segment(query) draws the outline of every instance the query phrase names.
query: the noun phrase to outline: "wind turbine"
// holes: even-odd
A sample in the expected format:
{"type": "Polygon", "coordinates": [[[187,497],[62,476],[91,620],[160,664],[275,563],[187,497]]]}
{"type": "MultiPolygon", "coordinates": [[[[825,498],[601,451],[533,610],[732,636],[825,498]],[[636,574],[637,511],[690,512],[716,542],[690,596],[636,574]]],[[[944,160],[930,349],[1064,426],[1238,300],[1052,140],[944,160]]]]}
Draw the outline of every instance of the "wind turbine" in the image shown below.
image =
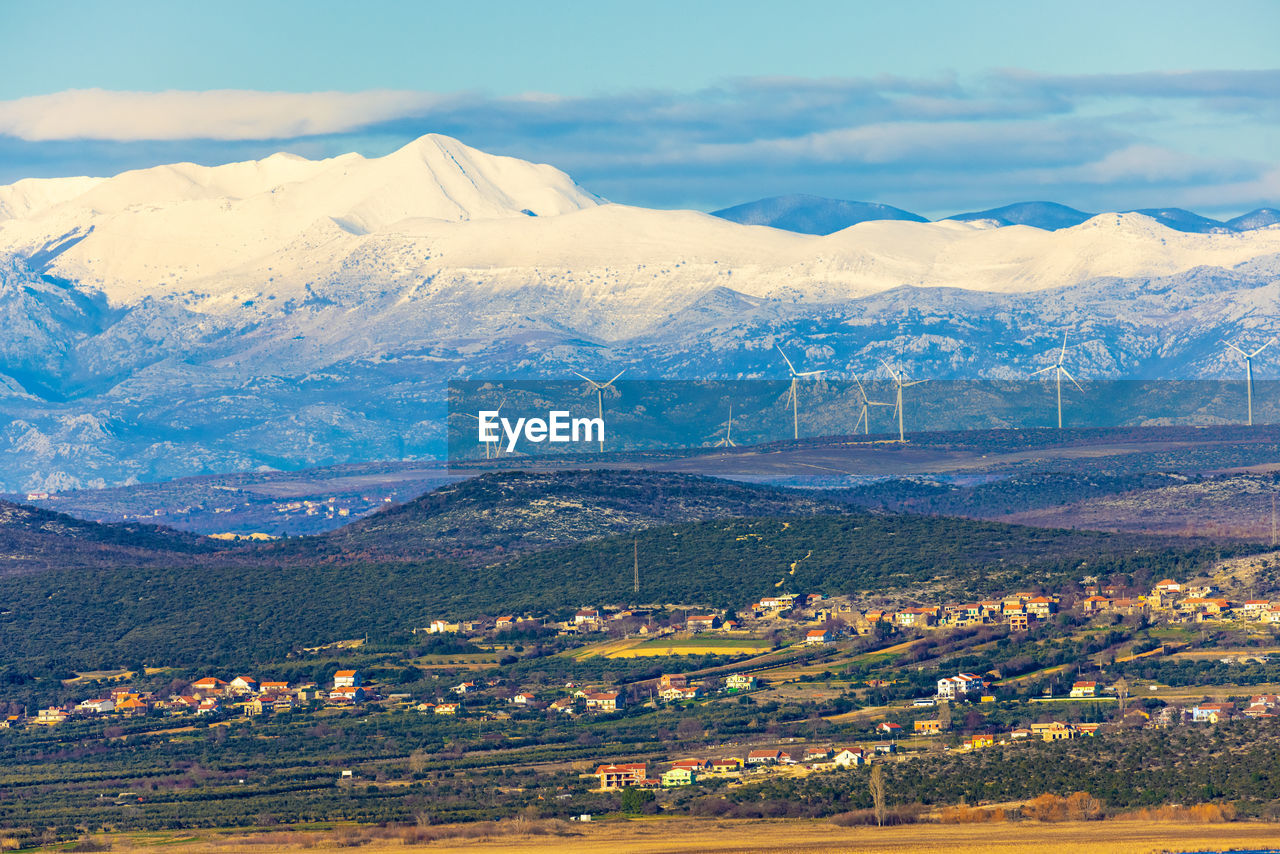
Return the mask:
{"type": "Polygon", "coordinates": [[[1064,331],[1063,342],[1058,360],[1055,364],[1032,373],[1031,377],[1050,371],[1055,371],[1057,398],[1057,415],[1058,429],[1062,429],[1063,425],[1062,414],[1062,405],[1061,382],[1062,377],[1066,376],[1079,390],[1083,392],[1082,388],[1079,384],[1063,365],[1066,349],[1067,335],[1064,331]]]}
{"type": "MultiPolygon", "coordinates": [[[[502,444],[500,439],[496,442],[484,442],[485,450],[485,459],[498,456],[502,453],[502,444]]],[[[481,422],[479,416],[469,413],[462,413],[478,423],[481,422]]],[[[495,411],[500,415],[501,410],[507,400],[504,398],[495,411]]]]}
{"type": "MultiPolygon", "coordinates": [[[[573,373],[583,379],[595,389],[597,393],[598,405],[598,417],[603,425],[603,413],[602,396],[604,390],[611,387],[616,380],[620,378],[626,369],[625,368],[614,377],[605,383],[597,382],[575,371],[573,373]]],[[[600,435],[600,451],[604,452],[604,432],[601,428],[600,435]]]]}
{"type": "Polygon", "coordinates": [[[793,437],[798,440],[798,396],[797,391],[799,379],[805,377],[818,376],[826,371],[819,370],[804,372],[797,372],[792,363],[779,346],[775,345],[789,368],[791,380],[787,396],[787,402],[793,407],[793,437]]]}
{"type": "Polygon", "coordinates": [[[861,382],[859,377],[855,373],[855,380],[863,401],[862,408],[858,420],[855,424],[854,435],[858,425],[864,426],[864,435],[869,435],[869,407],[874,406],[891,406],[892,404],[886,402],[870,401],[861,382]]]}
{"type": "Polygon", "coordinates": [[[896,371],[882,358],[881,361],[892,376],[896,389],[896,401],[894,405],[898,421],[900,442],[905,442],[903,406],[903,388],[925,383],[926,380],[905,381],[902,374],[896,371]]]}
{"type": "Polygon", "coordinates": [[[725,436],[715,443],[714,447],[736,447],[736,443],[731,438],[733,419],[733,406],[730,402],[729,411],[729,418],[727,424],[727,430],[725,436]]]}
{"type": "Polygon", "coordinates": [[[1229,342],[1223,342],[1228,347],[1237,352],[1244,357],[1246,364],[1248,411],[1248,425],[1253,425],[1252,394],[1252,360],[1275,341],[1274,337],[1252,352],[1246,352],[1239,347],[1229,342]]]}

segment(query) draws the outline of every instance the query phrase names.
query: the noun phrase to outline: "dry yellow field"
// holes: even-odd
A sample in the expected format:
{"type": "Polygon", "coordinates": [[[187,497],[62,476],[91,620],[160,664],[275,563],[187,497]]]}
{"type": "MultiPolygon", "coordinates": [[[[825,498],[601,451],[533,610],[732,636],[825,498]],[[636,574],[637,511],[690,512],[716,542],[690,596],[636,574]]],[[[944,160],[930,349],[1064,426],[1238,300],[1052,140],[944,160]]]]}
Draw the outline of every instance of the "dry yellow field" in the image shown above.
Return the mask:
{"type": "MultiPolygon", "coordinates": [[[[652,819],[569,825],[564,835],[512,835],[475,839],[439,839],[417,846],[398,839],[373,839],[358,846],[364,852],[402,851],[415,848],[437,852],[504,854],[572,851],[576,854],[694,854],[700,852],[771,852],[874,854],[945,851],[949,854],[1012,854],[1033,848],[1039,854],[1154,854],[1189,851],[1258,850],[1280,846],[1280,825],[1243,822],[1212,825],[1168,822],[1128,821],[1046,824],[1035,823],[942,825],[928,824],[889,828],[840,828],[826,821],[652,819]]],[[[195,838],[112,837],[113,851],[135,854],[160,846],[175,854],[227,854],[242,851],[282,854],[305,851],[333,851],[351,848],[352,834],[339,832],[326,834],[289,833],[195,838]]]]}

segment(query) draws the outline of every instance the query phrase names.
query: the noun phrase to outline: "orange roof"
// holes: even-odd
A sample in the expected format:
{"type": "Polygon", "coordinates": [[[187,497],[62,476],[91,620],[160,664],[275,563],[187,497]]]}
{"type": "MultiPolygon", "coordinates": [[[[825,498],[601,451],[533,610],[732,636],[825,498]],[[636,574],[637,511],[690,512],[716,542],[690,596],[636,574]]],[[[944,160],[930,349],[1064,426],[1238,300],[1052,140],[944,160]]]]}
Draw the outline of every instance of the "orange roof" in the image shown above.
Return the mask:
{"type": "Polygon", "coordinates": [[[355,670],[340,670],[335,673],[335,677],[352,677],[356,675],[357,671],[355,670]]]}

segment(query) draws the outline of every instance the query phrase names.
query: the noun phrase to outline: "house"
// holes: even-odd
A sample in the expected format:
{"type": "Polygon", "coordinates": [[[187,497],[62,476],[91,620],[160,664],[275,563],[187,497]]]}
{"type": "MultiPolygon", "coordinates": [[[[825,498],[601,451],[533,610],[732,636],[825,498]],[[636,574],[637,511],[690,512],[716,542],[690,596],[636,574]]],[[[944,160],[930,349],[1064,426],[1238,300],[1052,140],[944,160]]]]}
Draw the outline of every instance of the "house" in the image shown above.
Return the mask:
{"type": "Polygon", "coordinates": [[[964,697],[971,693],[980,691],[983,687],[982,680],[979,676],[971,673],[960,673],[955,676],[939,679],[937,683],[937,696],[944,699],[953,700],[964,697]]]}
{"type": "Polygon", "coordinates": [[[112,712],[115,707],[115,701],[110,698],[84,700],[77,704],[76,711],[85,714],[104,714],[112,712]]]}
{"type": "Polygon", "coordinates": [[[516,621],[514,615],[505,615],[498,618],[495,624],[495,630],[501,632],[513,629],[516,625],[516,621]]]}
{"type": "Polygon", "coordinates": [[[414,706],[415,711],[423,713],[433,712],[436,705],[429,701],[425,701],[414,706]]]}
{"type": "Polygon", "coordinates": [[[1273,694],[1255,695],[1251,699],[1248,707],[1243,710],[1242,714],[1251,718],[1266,717],[1273,717],[1280,713],[1280,698],[1273,694]]]}
{"type": "Polygon", "coordinates": [[[1234,703],[1225,702],[1223,703],[1203,703],[1190,709],[1193,722],[1201,722],[1216,723],[1227,720],[1233,717],[1234,703]]]}
{"type": "Polygon", "coordinates": [[[1016,728],[1010,732],[1010,738],[1014,740],[1026,739],[1030,738],[1033,734],[1031,730],[1027,728],[1016,728]]]}
{"type": "Polygon", "coordinates": [[[334,676],[334,688],[345,688],[362,686],[364,682],[362,675],[356,670],[338,670],[334,676]]]}
{"type": "Polygon", "coordinates": [[[895,723],[889,722],[882,722],[876,726],[876,731],[883,734],[887,734],[893,736],[897,736],[901,734],[903,730],[901,726],[895,723]]]}
{"type": "Polygon", "coordinates": [[[738,673],[729,675],[725,681],[725,691],[732,693],[755,690],[757,686],[757,680],[755,676],[738,673]]]}
{"type": "Polygon", "coordinates": [[[1027,614],[1019,612],[1009,615],[1008,619],[1008,623],[1011,632],[1027,632],[1029,629],[1029,618],[1027,614]]]}
{"type": "Polygon", "coordinates": [[[221,694],[225,692],[227,688],[227,683],[214,677],[205,677],[191,684],[192,691],[207,696],[221,694]]]}
{"type": "Polygon", "coordinates": [[[599,693],[588,693],[585,698],[586,704],[586,708],[590,711],[597,711],[610,712],[617,711],[622,702],[619,692],[601,692],[599,693]]]}
{"type": "Polygon", "coordinates": [[[460,706],[456,703],[443,703],[435,706],[434,710],[434,714],[439,715],[455,715],[458,713],[460,706]]]}
{"type": "Polygon", "coordinates": [[[450,623],[442,619],[432,620],[427,629],[429,634],[458,633],[462,627],[457,623],[450,623]]]}
{"type": "Polygon", "coordinates": [[[1043,596],[1038,596],[1029,599],[1026,603],[1026,611],[1028,615],[1042,619],[1046,619],[1057,611],[1058,604],[1056,597],[1052,598],[1043,596]]]}
{"type": "Polygon", "coordinates": [[[1097,683],[1092,681],[1078,681],[1073,684],[1070,693],[1070,697],[1075,698],[1084,698],[1096,696],[1097,683]]]}
{"type": "Polygon", "coordinates": [[[941,721],[937,719],[921,719],[914,721],[914,732],[924,735],[936,735],[941,733],[941,721]]]}
{"type": "Polygon", "coordinates": [[[825,628],[809,630],[806,634],[805,643],[809,645],[819,645],[828,643],[831,639],[830,632],[825,628]]]}
{"type": "Polygon", "coordinates": [[[585,624],[595,623],[600,621],[600,613],[598,609],[581,609],[574,616],[574,624],[579,626],[585,624]]]}
{"type": "Polygon", "coordinates": [[[966,742],[971,749],[978,749],[993,746],[995,742],[994,736],[987,734],[975,734],[969,738],[966,742]]]}
{"type": "Polygon", "coordinates": [[[54,725],[65,723],[71,715],[67,710],[60,707],[51,707],[39,710],[35,723],[42,725],[54,725]]]}
{"type": "Polygon", "coordinates": [[[699,615],[686,617],[686,628],[692,632],[697,632],[707,630],[712,630],[718,628],[720,624],[720,618],[715,615],[699,615]]]}
{"type": "Polygon", "coordinates": [[[782,761],[782,752],[776,749],[770,750],[754,750],[749,752],[745,760],[745,764],[749,766],[771,765],[776,764],[782,761]]]}
{"type": "Polygon", "coordinates": [[[201,700],[196,710],[196,715],[200,716],[213,714],[217,714],[222,710],[216,698],[208,697],[201,700]]]}
{"type": "Polygon", "coordinates": [[[705,770],[710,768],[710,761],[694,758],[687,758],[672,763],[672,768],[685,768],[697,771],[705,770]]]}
{"type": "Polygon", "coordinates": [[[600,789],[605,790],[618,789],[642,784],[647,778],[647,765],[643,763],[630,763],[626,764],[606,764],[598,766],[595,774],[600,780],[600,789]]]}
{"type": "Polygon", "coordinates": [[[697,782],[698,772],[697,770],[684,767],[674,767],[662,775],[661,780],[662,787],[669,787],[689,785],[697,782]]]}
{"type": "Polygon", "coordinates": [[[861,749],[844,749],[835,755],[833,761],[836,766],[842,768],[847,768],[859,766],[866,764],[867,759],[864,753],[861,749]]]}
{"type": "Polygon", "coordinates": [[[818,762],[824,762],[830,759],[832,754],[831,748],[827,747],[810,747],[805,749],[803,756],[803,762],[807,763],[818,762]]]}
{"type": "Polygon", "coordinates": [[[475,682],[467,681],[450,688],[451,692],[459,695],[463,695],[474,692],[478,689],[475,682]]]}
{"type": "Polygon", "coordinates": [[[793,606],[797,597],[793,594],[784,594],[780,596],[768,597],[762,598],[758,604],[758,608],[753,608],[752,610],[776,611],[789,609],[793,606]]]}
{"type": "Polygon", "coordinates": [[[1087,614],[1100,612],[1108,609],[1111,604],[1111,600],[1105,597],[1095,595],[1087,598],[1080,603],[1083,611],[1087,614]]]}
{"type": "Polygon", "coordinates": [[[720,759],[711,760],[710,767],[714,773],[735,773],[741,770],[742,764],[742,760],[735,757],[725,757],[720,759]]]}
{"type": "Polygon", "coordinates": [[[666,689],[676,687],[686,687],[688,683],[687,677],[682,674],[663,674],[658,681],[658,687],[660,691],[666,689]]]}
{"type": "Polygon", "coordinates": [[[574,699],[569,697],[565,697],[552,702],[549,707],[553,711],[569,714],[573,713],[574,709],[574,699]]]}
{"type": "Polygon", "coordinates": [[[360,686],[345,686],[343,687],[336,687],[328,692],[327,701],[330,704],[338,704],[357,703],[362,702],[368,698],[365,689],[360,686]]]}
{"type": "Polygon", "coordinates": [[[115,708],[116,713],[131,717],[145,715],[149,710],[149,704],[134,695],[118,703],[115,708]]]}
{"type": "Polygon", "coordinates": [[[1077,733],[1076,729],[1068,723],[1055,721],[1046,723],[1033,723],[1030,727],[1031,735],[1041,737],[1045,742],[1069,739],[1073,738],[1077,733]]]}
{"type": "Polygon", "coordinates": [[[228,690],[233,693],[241,695],[253,693],[257,693],[259,688],[259,683],[255,678],[248,676],[239,676],[230,681],[228,686],[228,690]]]}
{"type": "Polygon", "coordinates": [[[916,607],[910,607],[899,611],[893,615],[897,625],[906,628],[920,628],[934,625],[937,620],[938,608],[916,607]]]}
{"type": "Polygon", "coordinates": [[[512,699],[512,703],[519,705],[528,705],[535,701],[535,695],[526,692],[516,693],[512,699]]]}
{"type": "Polygon", "coordinates": [[[1166,579],[1157,583],[1154,588],[1156,592],[1163,594],[1178,594],[1182,592],[1182,585],[1171,579],[1166,579]]]}
{"type": "Polygon", "coordinates": [[[658,694],[664,701],[679,701],[696,699],[701,695],[701,689],[697,686],[676,687],[674,686],[663,690],[658,694]]]}
{"type": "Polygon", "coordinates": [[[1245,617],[1255,619],[1261,619],[1265,613],[1271,609],[1271,602],[1268,600],[1251,599],[1244,602],[1242,608],[1245,617]]]}
{"type": "Polygon", "coordinates": [[[263,694],[275,695],[289,692],[289,683],[284,681],[264,681],[259,684],[259,692],[263,694]]]}

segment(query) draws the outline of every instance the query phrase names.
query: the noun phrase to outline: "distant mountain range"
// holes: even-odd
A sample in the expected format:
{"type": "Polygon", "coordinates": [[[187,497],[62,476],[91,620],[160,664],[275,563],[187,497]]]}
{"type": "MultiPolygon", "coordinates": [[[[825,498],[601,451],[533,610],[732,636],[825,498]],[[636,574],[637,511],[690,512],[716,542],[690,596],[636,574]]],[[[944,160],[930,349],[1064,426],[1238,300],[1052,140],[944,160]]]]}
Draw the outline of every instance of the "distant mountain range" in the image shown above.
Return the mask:
{"type": "MultiPolygon", "coordinates": [[[[840,204],[825,213],[804,214],[805,200],[763,207],[813,230],[876,215],[826,236],[744,225],[700,212],[654,210],[607,203],[553,167],[492,155],[433,134],[379,159],[350,154],[317,162],[286,154],[213,168],[179,163],[102,178],[26,179],[0,191],[0,492],[50,492],[210,473],[440,456],[445,450],[445,387],[450,380],[627,373],[627,378],[778,379],[786,373],[774,345],[784,345],[801,370],[825,369],[831,378],[886,377],[882,358],[927,378],[1019,378],[1055,359],[1064,331],[1071,333],[1071,371],[1083,379],[1143,377],[1238,378],[1243,366],[1220,345],[1224,338],[1256,347],[1280,331],[1280,227],[1262,227],[1275,212],[1250,214],[1222,233],[1174,230],[1169,222],[1192,222],[1174,211],[1088,215],[1043,202],[930,223],[894,209],[840,204]]],[[[1274,374],[1277,347],[1254,362],[1260,380],[1274,374]]],[[[1261,395],[1254,402],[1264,418],[1271,403],[1261,395]]]]}
{"type": "MultiPolygon", "coordinates": [[[[760,225],[807,234],[827,235],[859,223],[881,220],[929,221],[921,216],[889,205],[833,199],[810,195],[786,195],[759,200],[712,212],[716,216],[745,225],[760,225]]],[[[1000,226],[1023,225],[1051,231],[1077,226],[1097,216],[1055,202],[1033,201],[1015,203],[987,210],[955,214],[938,221],[950,220],[1000,226]]],[[[1280,209],[1262,208],[1226,221],[1211,219],[1180,208],[1142,209],[1119,212],[1141,214],[1173,230],[1201,234],[1249,231],[1280,223],[1280,209]]]]}

